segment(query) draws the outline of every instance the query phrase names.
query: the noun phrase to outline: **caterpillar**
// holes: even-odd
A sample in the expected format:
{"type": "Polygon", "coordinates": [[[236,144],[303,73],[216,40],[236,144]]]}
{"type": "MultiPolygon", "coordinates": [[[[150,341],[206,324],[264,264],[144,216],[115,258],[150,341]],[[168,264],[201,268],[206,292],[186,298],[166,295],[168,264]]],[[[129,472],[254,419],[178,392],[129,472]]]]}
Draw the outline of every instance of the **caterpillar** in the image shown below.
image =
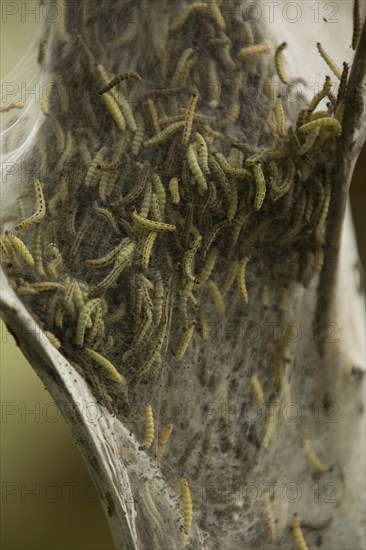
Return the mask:
{"type": "Polygon", "coordinates": [[[267,494],[263,502],[263,506],[266,517],[267,535],[268,539],[271,543],[275,542],[276,538],[276,524],[274,515],[270,500],[268,495],[267,494]]]}
{"type": "Polygon", "coordinates": [[[298,548],[298,550],[308,550],[308,547],[306,543],[300,526],[300,522],[299,517],[297,513],[294,513],[292,523],[292,527],[294,538],[298,548]]]}
{"type": "Polygon", "coordinates": [[[198,281],[194,275],[192,274],[194,257],[197,251],[200,246],[203,238],[199,235],[193,242],[189,249],[185,252],[183,260],[183,269],[185,277],[190,281],[197,283],[198,281]]]}
{"type": "Polygon", "coordinates": [[[352,43],[351,45],[353,50],[356,50],[360,38],[361,32],[361,15],[360,4],[359,0],[354,0],[353,11],[353,28],[352,43]]]}
{"type": "Polygon", "coordinates": [[[275,108],[274,110],[276,123],[277,133],[281,138],[284,134],[285,128],[285,115],[282,102],[282,97],[277,97],[275,103],[275,108]]]}
{"type": "Polygon", "coordinates": [[[341,80],[341,72],[339,68],[330,57],[327,53],[322,46],[320,42],[317,42],[316,45],[319,52],[321,56],[324,60],[328,66],[338,79],[341,80]]]}
{"type": "Polygon", "coordinates": [[[287,46],[287,42],[284,42],[278,46],[275,52],[275,59],[274,57],[276,71],[279,78],[283,84],[288,84],[288,80],[285,74],[284,67],[283,56],[283,52],[284,50],[287,46]]]}
{"type": "Polygon", "coordinates": [[[76,345],[83,346],[85,337],[86,328],[90,328],[92,324],[92,320],[91,318],[96,308],[100,305],[102,300],[100,298],[96,298],[88,301],[85,305],[82,299],[82,306],[79,313],[76,330],[75,341],[76,345]]]}
{"type": "Polygon", "coordinates": [[[236,57],[237,62],[239,63],[251,57],[267,52],[271,49],[271,45],[264,43],[260,44],[246,47],[239,50],[236,57]]]}
{"type": "Polygon", "coordinates": [[[158,235],[159,234],[155,231],[152,231],[148,232],[144,240],[140,262],[141,267],[145,270],[148,269],[152,251],[153,246],[158,235]]]}
{"type": "Polygon", "coordinates": [[[150,404],[147,404],[145,410],[145,429],[144,444],[144,448],[147,449],[152,445],[154,438],[155,432],[154,425],[154,421],[152,408],[150,404]]]}
{"type": "Polygon", "coordinates": [[[180,481],[180,485],[182,497],[183,507],[183,516],[184,520],[183,525],[183,530],[185,535],[188,536],[191,528],[193,514],[192,511],[192,501],[189,487],[187,481],[185,477],[181,476],[180,481]]]}
{"type": "Polygon", "coordinates": [[[33,257],[31,253],[23,241],[9,231],[6,231],[5,234],[6,238],[10,243],[14,249],[18,252],[22,259],[28,266],[33,267],[35,266],[35,262],[33,257]]]}
{"type": "Polygon", "coordinates": [[[236,278],[238,267],[238,262],[236,261],[232,261],[230,265],[229,270],[226,277],[224,282],[220,290],[223,297],[225,297],[231,288],[236,278]]]}
{"type": "Polygon", "coordinates": [[[308,132],[316,128],[320,128],[325,127],[333,128],[335,131],[335,135],[338,136],[342,133],[342,127],[340,122],[336,118],[328,117],[324,117],[314,120],[303,125],[299,127],[299,132],[308,132]]]}
{"type": "Polygon", "coordinates": [[[264,175],[262,170],[260,160],[259,162],[254,163],[252,167],[256,185],[256,193],[254,203],[255,210],[260,210],[264,200],[266,193],[266,184],[264,175]]]}
{"type": "Polygon", "coordinates": [[[120,230],[115,219],[113,215],[108,209],[101,207],[99,207],[97,202],[93,201],[92,207],[95,212],[103,217],[107,222],[110,227],[114,233],[118,235],[120,234],[120,230]]]}
{"type": "Polygon", "coordinates": [[[254,373],[251,377],[251,384],[255,402],[258,407],[262,407],[264,403],[264,395],[262,387],[256,375],[254,373]]]}
{"type": "Polygon", "coordinates": [[[170,180],[168,185],[171,196],[172,202],[175,205],[179,204],[180,200],[179,185],[179,181],[177,177],[172,177],[170,180]]]}
{"type": "Polygon", "coordinates": [[[217,311],[219,320],[223,320],[225,313],[225,306],[223,297],[218,287],[214,281],[210,280],[208,282],[208,288],[214,301],[215,306],[217,311]]]}
{"type": "Polygon", "coordinates": [[[175,361],[181,361],[183,358],[190,342],[192,338],[195,329],[196,323],[196,321],[192,321],[189,325],[184,327],[184,329],[182,337],[177,349],[175,356],[175,361]]]}
{"type": "Polygon", "coordinates": [[[136,246],[134,242],[130,242],[125,248],[121,250],[117,256],[114,267],[106,277],[92,289],[94,295],[102,293],[110,287],[115,284],[115,283],[121,274],[132,262],[132,257],[136,246]]]}
{"type": "Polygon", "coordinates": [[[157,444],[157,460],[158,464],[160,463],[166,447],[168,441],[170,437],[173,430],[173,424],[169,424],[163,428],[159,436],[157,444]]]}
{"type": "Polygon", "coordinates": [[[98,93],[101,95],[109,91],[110,90],[119,83],[127,79],[133,78],[134,79],[138,81],[142,81],[143,79],[137,72],[131,71],[127,72],[124,72],[118,75],[111,80],[104,88],[100,89],[98,93]]]}
{"type": "Polygon", "coordinates": [[[183,134],[182,143],[184,145],[188,145],[191,134],[194,113],[198,99],[198,95],[194,93],[191,97],[188,105],[184,122],[183,134]]]}
{"type": "Polygon", "coordinates": [[[111,115],[118,126],[122,131],[126,130],[126,124],[125,119],[114,97],[107,92],[101,96],[105,104],[108,111],[111,115]]]}
{"type": "Polygon", "coordinates": [[[325,463],[321,461],[315,453],[310,444],[307,438],[305,439],[304,448],[305,456],[314,468],[321,473],[326,473],[330,471],[330,468],[325,463]]]}
{"type": "Polygon", "coordinates": [[[35,210],[34,214],[19,223],[15,228],[16,231],[27,228],[32,225],[39,222],[44,218],[46,211],[46,206],[41,183],[38,179],[34,179],[34,190],[36,199],[35,206],[35,210]]]}
{"type": "Polygon", "coordinates": [[[184,127],[185,121],[178,121],[178,122],[171,124],[164,129],[160,132],[148,140],[146,140],[143,144],[144,147],[151,147],[157,145],[159,145],[164,142],[172,135],[184,127]]]}
{"type": "Polygon", "coordinates": [[[248,294],[245,281],[245,276],[246,266],[250,258],[249,256],[244,256],[239,262],[238,266],[237,275],[237,282],[239,294],[240,298],[243,300],[244,304],[248,304],[248,294]]]}
{"type": "Polygon", "coordinates": [[[176,231],[176,226],[171,224],[160,222],[153,220],[147,219],[138,214],[137,209],[133,208],[130,213],[132,220],[139,226],[145,229],[159,233],[160,232],[172,232],[176,231]]]}
{"type": "Polygon", "coordinates": [[[92,359],[101,366],[104,370],[109,379],[123,386],[127,389],[127,382],[125,378],[122,374],[118,372],[114,365],[107,359],[96,351],[92,349],[86,347],[83,351],[92,359]]]}
{"type": "Polygon", "coordinates": [[[149,98],[147,101],[147,103],[150,115],[152,126],[155,132],[158,133],[161,131],[157,112],[154,101],[153,100],[149,98]]]}
{"type": "Polygon", "coordinates": [[[198,184],[198,186],[201,192],[207,191],[207,183],[197,159],[193,146],[189,144],[187,152],[187,158],[189,167],[198,184]]]}

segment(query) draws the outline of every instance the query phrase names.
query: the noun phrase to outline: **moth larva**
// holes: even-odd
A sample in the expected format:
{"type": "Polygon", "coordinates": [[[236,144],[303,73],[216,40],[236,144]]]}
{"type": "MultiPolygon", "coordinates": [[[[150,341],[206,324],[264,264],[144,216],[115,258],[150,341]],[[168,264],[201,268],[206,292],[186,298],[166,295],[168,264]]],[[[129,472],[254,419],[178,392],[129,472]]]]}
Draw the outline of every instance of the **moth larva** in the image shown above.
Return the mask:
{"type": "Polygon", "coordinates": [[[159,175],[153,172],[152,177],[152,182],[158,198],[159,209],[162,217],[163,217],[164,219],[165,215],[166,191],[159,175]]]}
{"type": "Polygon", "coordinates": [[[220,290],[223,297],[224,298],[231,288],[236,278],[237,274],[238,266],[238,262],[236,261],[232,261],[229,267],[229,270],[222,286],[220,290]]]}
{"type": "Polygon", "coordinates": [[[237,275],[237,282],[239,294],[245,305],[248,303],[248,294],[246,286],[245,279],[246,266],[250,258],[249,256],[244,256],[239,262],[238,266],[237,275]]]}
{"type": "Polygon", "coordinates": [[[92,162],[89,167],[87,173],[85,177],[84,184],[87,187],[95,187],[96,184],[100,175],[100,171],[98,170],[98,166],[103,160],[107,152],[107,147],[102,146],[94,157],[92,162]]]}
{"type": "Polygon", "coordinates": [[[24,294],[35,295],[41,292],[48,292],[56,290],[64,290],[63,284],[52,282],[39,282],[37,283],[32,283],[27,286],[20,287],[18,290],[19,293],[24,294]]]}
{"type": "Polygon", "coordinates": [[[9,104],[5,106],[0,108],[0,113],[3,112],[7,112],[14,108],[19,109],[23,109],[25,106],[24,102],[19,101],[17,102],[12,102],[9,104]]]}
{"type": "Polygon", "coordinates": [[[106,93],[119,83],[125,80],[132,78],[138,81],[142,81],[142,77],[136,72],[130,71],[129,72],[125,72],[120,74],[115,77],[103,88],[98,92],[100,95],[106,93]]]}
{"type": "Polygon", "coordinates": [[[102,300],[100,298],[96,298],[88,301],[85,305],[83,300],[82,304],[78,318],[76,330],[75,341],[76,345],[81,346],[84,344],[85,334],[86,328],[90,328],[92,325],[92,321],[91,317],[96,308],[101,304],[102,300]]]}
{"type": "Polygon", "coordinates": [[[264,403],[264,395],[262,387],[256,375],[254,373],[251,377],[251,384],[255,402],[258,407],[262,407],[264,403]]]}
{"type": "Polygon", "coordinates": [[[117,383],[123,385],[127,390],[127,382],[125,378],[122,374],[118,372],[115,366],[106,358],[94,350],[86,347],[84,350],[87,355],[102,367],[105,371],[108,378],[117,383]]]}
{"type": "Polygon", "coordinates": [[[158,198],[156,193],[154,192],[151,197],[151,202],[150,207],[151,215],[153,219],[159,222],[162,222],[162,217],[159,206],[158,198]]]}
{"type": "Polygon", "coordinates": [[[49,274],[51,278],[56,279],[57,277],[57,272],[58,268],[62,266],[62,257],[60,252],[56,244],[54,243],[49,243],[47,247],[47,251],[48,253],[52,258],[52,260],[48,263],[47,267],[47,271],[49,274]]]}
{"type": "Polygon", "coordinates": [[[209,339],[210,333],[209,324],[205,315],[202,306],[200,309],[200,320],[201,332],[201,336],[204,341],[208,341],[209,339]]]}
{"type": "Polygon", "coordinates": [[[171,224],[156,221],[147,219],[138,214],[137,210],[133,208],[130,213],[132,220],[139,226],[150,231],[157,232],[157,233],[162,232],[172,232],[176,231],[176,226],[171,224]]]}
{"type": "Polygon", "coordinates": [[[359,0],[354,0],[353,11],[353,28],[352,43],[351,45],[353,50],[356,50],[360,38],[361,32],[361,22],[362,24],[361,15],[360,4],[359,0]]]}
{"type": "Polygon", "coordinates": [[[155,132],[158,133],[161,131],[158,115],[155,105],[154,101],[152,99],[148,99],[147,102],[148,107],[150,115],[152,126],[155,132]]]}
{"type": "Polygon", "coordinates": [[[230,165],[226,159],[223,154],[220,153],[215,151],[213,155],[220,165],[225,174],[227,174],[236,177],[247,177],[252,178],[252,177],[251,173],[247,170],[243,168],[236,168],[230,165]]]}
{"type": "Polygon", "coordinates": [[[160,352],[164,342],[166,336],[167,326],[167,321],[166,314],[164,311],[164,315],[161,322],[159,329],[155,338],[152,344],[148,354],[143,364],[137,373],[140,377],[144,376],[148,374],[157,356],[160,352]]]}
{"type": "Polygon", "coordinates": [[[185,535],[188,536],[191,528],[193,512],[192,514],[192,501],[190,491],[187,480],[182,476],[180,479],[180,486],[182,495],[183,509],[183,516],[184,520],[183,525],[183,530],[185,535]]]}
{"type": "Polygon", "coordinates": [[[305,112],[305,114],[310,112],[310,113],[314,111],[318,105],[328,94],[329,93],[332,86],[331,80],[329,76],[326,76],[324,85],[323,86],[322,90],[321,90],[314,96],[305,112]]]}
{"type": "Polygon", "coordinates": [[[131,242],[124,247],[117,256],[115,262],[113,269],[110,272],[100,283],[93,288],[93,295],[99,294],[104,292],[115,283],[121,274],[132,262],[132,257],[136,247],[135,243],[131,242]]]}
{"type": "Polygon", "coordinates": [[[119,244],[103,257],[93,260],[86,260],[85,264],[99,268],[100,267],[104,267],[112,263],[120,252],[130,241],[128,238],[124,238],[119,244]]]}
{"type": "Polygon", "coordinates": [[[118,94],[116,98],[116,102],[119,107],[122,114],[123,119],[124,119],[131,131],[135,133],[137,131],[137,127],[133,112],[131,106],[122,93],[118,93],[118,94]]]}
{"type": "Polygon", "coordinates": [[[189,144],[187,152],[187,158],[189,167],[198,184],[198,186],[201,192],[207,191],[207,182],[204,176],[197,159],[193,146],[189,144]]]}
{"type": "Polygon", "coordinates": [[[269,443],[272,438],[275,431],[276,426],[277,422],[277,417],[276,412],[274,408],[275,403],[270,402],[272,403],[269,403],[269,410],[268,412],[266,428],[261,442],[263,447],[266,448],[268,447],[269,443]],[[271,414],[271,410],[272,408],[272,412],[271,414]]]}
{"type": "Polygon", "coordinates": [[[159,234],[155,231],[150,231],[145,236],[142,248],[142,252],[140,262],[141,267],[145,270],[148,269],[152,251],[153,246],[158,235],[159,234]]]}
{"type": "Polygon", "coordinates": [[[126,302],[121,302],[115,311],[111,314],[105,318],[106,322],[113,323],[115,323],[121,320],[124,316],[126,312],[126,302]]]}
{"type": "Polygon", "coordinates": [[[292,528],[295,541],[299,550],[308,550],[308,547],[305,541],[300,525],[299,517],[297,513],[296,512],[293,516],[292,524],[292,528]]]}
{"type": "Polygon", "coordinates": [[[152,191],[152,187],[150,182],[149,181],[146,185],[143,199],[140,210],[140,217],[145,218],[147,218],[147,216],[150,210],[151,205],[152,191]]]}
{"type": "Polygon", "coordinates": [[[172,202],[175,205],[179,204],[180,200],[179,187],[179,181],[177,177],[172,177],[170,180],[168,185],[171,196],[172,202]]]}
{"type": "Polygon", "coordinates": [[[276,126],[278,135],[281,137],[284,135],[285,129],[285,115],[282,102],[282,98],[281,97],[277,97],[275,101],[275,108],[274,110],[275,114],[276,126]]]}
{"type": "Polygon", "coordinates": [[[187,68],[188,62],[192,61],[192,58],[194,51],[192,48],[186,48],[181,55],[176,66],[174,73],[171,80],[171,85],[173,88],[182,85],[186,79],[188,73],[187,68]]]}
{"type": "Polygon", "coordinates": [[[166,141],[168,137],[179,131],[180,129],[184,127],[184,121],[179,121],[168,126],[160,132],[148,140],[143,143],[143,147],[149,147],[153,146],[158,145],[166,141]]]}
{"type": "Polygon", "coordinates": [[[67,134],[65,147],[59,160],[57,164],[57,168],[60,172],[61,171],[65,164],[70,161],[71,157],[73,156],[74,150],[74,139],[71,131],[68,131],[67,134]]]}
{"type": "Polygon", "coordinates": [[[320,243],[322,240],[322,232],[327,216],[329,208],[331,196],[331,189],[330,185],[328,181],[326,181],[324,192],[325,192],[323,201],[319,215],[315,226],[314,231],[315,236],[320,243]]]}
{"type": "Polygon", "coordinates": [[[122,131],[126,130],[126,124],[125,119],[121,111],[119,106],[114,98],[109,92],[107,92],[101,96],[105,104],[108,111],[111,115],[118,126],[122,131]]]}
{"type": "Polygon", "coordinates": [[[318,136],[318,130],[317,128],[307,134],[304,142],[297,152],[297,155],[301,157],[302,156],[303,156],[312,148],[316,141],[318,136]]]}
{"type": "Polygon", "coordinates": [[[134,349],[139,346],[144,339],[150,329],[153,317],[151,309],[147,309],[144,316],[141,320],[140,324],[138,327],[133,339],[131,343],[130,350],[134,349]]]}
{"type": "Polygon", "coordinates": [[[136,126],[136,131],[134,135],[134,137],[131,144],[131,151],[134,156],[137,156],[141,147],[141,146],[144,136],[145,131],[145,127],[144,120],[140,112],[138,111],[135,116],[136,126]]]}
{"type": "Polygon", "coordinates": [[[216,158],[211,157],[209,161],[209,165],[212,171],[216,176],[218,180],[224,194],[227,198],[230,197],[231,190],[230,185],[227,178],[225,173],[221,166],[215,159],[216,158]]]}
{"type": "Polygon", "coordinates": [[[277,74],[279,78],[283,84],[288,84],[288,80],[285,74],[284,67],[283,56],[283,52],[284,50],[287,46],[287,42],[283,42],[280,46],[278,46],[275,52],[275,65],[277,73],[277,74]]]}
{"type": "Polygon", "coordinates": [[[159,436],[157,444],[157,463],[160,464],[163,455],[168,441],[173,430],[173,424],[169,424],[163,428],[159,436]]]}
{"type": "Polygon", "coordinates": [[[207,60],[207,72],[208,82],[207,86],[209,107],[213,108],[217,108],[220,102],[221,92],[221,87],[219,78],[217,72],[217,68],[215,60],[210,57],[207,60]]]}
{"type": "Polygon", "coordinates": [[[188,315],[188,300],[192,292],[193,287],[194,283],[191,281],[187,281],[181,292],[179,300],[179,316],[181,323],[184,327],[188,326],[189,322],[188,315]]]}
{"type": "Polygon", "coordinates": [[[5,234],[6,240],[8,240],[13,247],[19,254],[23,260],[28,266],[33,267],[35,264],[34,259],[31,253],[27,247],[22,240],[13,234],[9,231],[6,231],[5,234]]]}
{"type": "Polygon", "coordinates": [[[274,515],[271,503],[268,495],[267,493],[263,501],[263,507],[266,517],[267,535],[268,539],[271,543],[275,542],[276,538],[276,524],[274,515]]]}
{"type": "Polygon", "coordinates": [[[216,1],[218,0],[208,0],[207,3],[207,11],[213,18],[218,29],[223,30],[226,28],[225,21],[216,1]]]}
{"type": "Polygon", "coordinates": [[[177,349],[175,356],[175,361],[178,361],[177,362],[182,360],[185,354],[194,332],[196,324],[196,321],[192,321],[189,325],[184,327],[183,330],[183,334],[177,349]]]}
{"type": "Polygon", "coordinates": [[[182,142],[183,145],[188,145],[190,139],[193,121],[193,117],[198,99],[198,94],[193,94],[190,99],[187,109],[184,122],[182,142]]]}
{"type": "Polygon", "coordinates": [[[183,260],[183,269],[185,277],[190,281],[197,283],[198,282],[196,278],[193,274],[193,267],[194,257],[197,251],[200,246],[203,238],[199,235],[193,242],[188,250],[185,252],[183,260]]]}
{"type": "Polygon", "coordinates": [[[249,58],[266,52],[270,50],[271,48],[270,44],[263,43],[251,46],[246,47],[239,50],[236,56],[236,59],[238,63],[239,63],[249,58]]]}
{"type": "Polygon", "coordinates": [[[311,464],[318,472],[322,473],[326,473],[330,471],[330,468],[325,463],[321,461],[315,453],[310,444],[307,438],[306,437],[304,444],[304,449],[305,455],[308,460],[311,464]]]}
{"type": "Polygon", "coordinates": [[[338,79],[341,80],[341,71],[327,53],[322,46],[320,42],[317,42],[316,45],[319,52],[321,56],[324,60],[328,66],[338,79]]]}
{"type": "Polygon", "coordinates": [[[199,147],[198,150],[198,162],[202,170],[205,174],[209,173],[208,158],[208,149],[206,141],[202,135],[196,131],[195,135],[196,143],[197,141],[199,147]]]}
{"type": "Polygon", "coordinates": [[[207,253],[218,234],[218,233],[229,225],[230,225],[228,221],[224,221],[219,223],[213,228],[211,232],[208,236],[205,244],[204,251],[204,257],[206,257],[207,253]]]}
{"type": "Polygon", "coordinates": [[[155,433],[154,424],[154,420],[153,415],[152,408],[150,404],[147,404],[145,410],[145,429],[144,444],[144,448],[147,449],[152,445],[154,438],[155,433]]]}
{"type": "Polygon", "coordinates": [[[54,349],[60,349],[61,345],[61,343],[59,339],[51,332],[49,331],[45,331],[45,334],[50,343],[56,348],[54,349]]]}
{"type": "Polygon", "coordinates": [[[206,260],[199,275],[199,280],[201,285],[207,281],[211,275],[217,259],[218,253],[217,249],[213,249],[208,255],[206,260]]]}
{"type": "Polygon", "coordinates": [[[255,210],[259,210],[263,203],[266,193],[266,184],[264,175],[262,170],[260,160],[252,165],[256,186],[256,192],[254,204],[255,210]]]}
{"type": "Polygon", "coordinates": [[[116,221],[113,215],[108,209],[101,207],[99,207],[97,202],[93,201],[92,207],[95,212],[103,217],[107,222],[110,227],[114,233],[118,235],[120,234],[120,230],[116,221]]]}
{"type": "Polygon", "coordinates": [[[212,297],[217,311],[219,320],[223,320],[225,313],[225,305],[223,297],[218,287],[214,281],[210,280],[209,280],[207,284],[212,297]]]}
{"type": "Polygon", "coordinates": [[[40,98],[40,108],[44,115],[48,116],[50,113],[49,106],[50,108],[50,96],[52,92],[52,90],[55,80],[56,76],[55,72],[49,76],[49,77],[46,83],[43,88],[41,97],[40,98]]]}
{"type": "Polygon", "coordinates": [[[18,230],[26,228],[42,220],[46,212],[46,206],[43,193],[42,186],[39,180],[35,178],[34,183],[34,188],[36,200],[35,205],[35,211],[33,215],[20,222],[15,228],[15,230],[18,230]]]}

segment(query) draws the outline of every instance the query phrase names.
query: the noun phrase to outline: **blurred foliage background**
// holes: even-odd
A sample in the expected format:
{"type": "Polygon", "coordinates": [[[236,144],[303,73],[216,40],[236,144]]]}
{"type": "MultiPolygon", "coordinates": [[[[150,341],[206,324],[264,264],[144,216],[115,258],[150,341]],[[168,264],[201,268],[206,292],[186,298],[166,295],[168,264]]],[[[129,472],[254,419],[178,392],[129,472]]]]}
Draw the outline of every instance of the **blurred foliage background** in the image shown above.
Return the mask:
{"type": "MultiPolygon", "coordinates": [[[[2,321],[0,325],[1,410],[1,548],[5,550],[113,550],[113,544],[104,514],[84,463],[64,421],[60,416],[49,395],[17,347],[2,321]]],[[[26,52],[39,27],[33,1],[22,2],[18,0],[11,2],[1,1],[1,75],[2,79],[13,69],[26,52]],[[27,11],[22,13],[21,4],[27,5],[27,11]],[[4,6],[15,12],[11,17],[4,6]]],[[[366,148],[364,148],[357,165],[351,189],[351,199],[361,258],[365,266],[365,214],[366,148]]]]}

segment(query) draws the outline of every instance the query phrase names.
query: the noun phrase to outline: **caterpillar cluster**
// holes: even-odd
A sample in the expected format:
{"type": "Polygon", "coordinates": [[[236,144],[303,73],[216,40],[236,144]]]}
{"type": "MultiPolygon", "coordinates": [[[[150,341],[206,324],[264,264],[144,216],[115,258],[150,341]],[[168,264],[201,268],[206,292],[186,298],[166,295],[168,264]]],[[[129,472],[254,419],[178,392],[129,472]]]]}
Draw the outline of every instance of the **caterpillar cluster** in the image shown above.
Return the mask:
{"type": "MultiPolygon", "coordinates": [[[[216,308],[219,319],[224,317],[226,296],[235,291],[245,305],[251,301],[244,274],[262,262],[269,263],[273,253],[313,252],[314,260],[308,267],[311,276],[321,268],[323,226],[326,222],[331,190],[324,164],[325,147],[340,135],[348,66],[337,99],[332,92],[332,84],[328,76],[321,91],[299,113],[295,125],[288,121],[281,97],[272,103],[264,93],[263,102],[269,121],[261,139],[264,145],[254,148],[241,131],[248,119],[242,82],[264,70],[249,64],[253,56],[273,57],[273,67],[279,67],[278,55],[284,44],[273,55],[268,44],[255,43],[249,23],[222,15],[218,6],[212,11],[208,4],[191,4],[178,20],[168,23],[165,32],[165,54],[159,49],[154,53],[161,76],[159,87],[152,87],[149,69],[141,70],[143,60],[135,60],[132,69],[114,76],[115,69],[102,64],[101,26],[95,25],[94,35],[69,34],[65,26],[55,34],[59,44],[52,66],[47,68],[52,86],[47,102],[47,118],[38,141],[39,178],[35,179],[35,212],[17,222],[16,235],[10,232],[1,239],[2,253],[18,292],[28,297],[47,328],[56,333],[67,356],[84,364],[97,359],[84,346],[103,356],[127,358],[115,366],[128,384],[158,375],[173,296],[179,296],[174,307],[173,326],[180,337],[172,344],[176,360],[181,360],[196,333],[208,338],[202,307],[216,308]],[[321,100],[329,97],[327,112],[316,111],[321,100]],[[73,91],[72,82],[88,91],[80,97],[73,91]],[[68,82],[63,69],[69,64],[74,68],[68,82]],[[127,90],[138,98],[131,103],[122,93],[127,90]],[[195,40],[201,42],[203,48],[186,47],[195,40]],[[212,90],[220,88],[221,93],[212,103],[212,90]],[[117,343],[116,332],[125,334],[117,343]],[[101,145],[98,132],[106,136],[101,145]],[[84,132],[85,127],[95,128],[91,133],[84,132]],[[65,46],[65,35],[73,46],[65,46]],[[58,258],[50,258],[51,247],[58,258]],[[47,286],[50,276],[55,284],[47,286]]],[[[111,57],[118,43],[133,42],[137,36],[128,27],[109,49],[111,57]]],[[[291,275],[296,279],[310,277],[299,270],[291,275]]]]}
{"type": "MultiPolygon", "coordinates": [[[[137,45],[146,26],[147,8],[142,5],[138,19],[111,29],[98,17],[94,19],[80,6],[80,23],[59,22],[54,31],[52,63],[40,55],[43,70],[48,73],[51,91],[40,107],[46,117],[35,148],[35,209],[17,220],[15,229],[3,235],[0,242],[3,262],[15,291],[26,301],[62,352],[92,383],[101,378],[119,413],[127,414],[141,388],[154,388],[163,367],[172,357],[174,369],[188,354],[193,341],[210,339],[209,317],[224,321],[228,302],[238,300],[244,313],[251,305],[250,275],[281,282],[291,280],[307,284],[322,267],[324,232],[332,191],[326,166],[335,142],[341,133],[349,66],[345,65],[337,98],[332,91],[333,84],[327,76],[323,87],[308,105],[302,104],[296,120],[290,117],[286,102],[264,86],[257,112],[248,106],[248,88],[270,80],[277,69],[281,82],[287,82],[280,57],[285,42],[275,51],[263,40],[257,26],[211,2],[190,4],[183,13],[168,12],[159,40],[155,37],[142,57],[137,45]],[[273,262],[273,256],[291,258],[291,269],[280,261],[273,262]],[[327,111],[316,110],[323,99],[329,99],[327,111]]],[[[187,483],[181,480],[184,508],[184,533],[189,534],[192,512],[187,483]]],[[[151,447],[155,436],[151,405],[146,406],[145,448],[151,447]]],[[[169,422],[162,431],[157,445],[159,462],[172,428],[169,422]]],[[[269,418],[260,442],[265,449],[273,436],[275,420],[269,418]]],[[[256,376],[251,379],[256,402],[263,404],[263,391],[256,376]]],[[[98,10],[114,9],[102,2],[98,10]]]]}

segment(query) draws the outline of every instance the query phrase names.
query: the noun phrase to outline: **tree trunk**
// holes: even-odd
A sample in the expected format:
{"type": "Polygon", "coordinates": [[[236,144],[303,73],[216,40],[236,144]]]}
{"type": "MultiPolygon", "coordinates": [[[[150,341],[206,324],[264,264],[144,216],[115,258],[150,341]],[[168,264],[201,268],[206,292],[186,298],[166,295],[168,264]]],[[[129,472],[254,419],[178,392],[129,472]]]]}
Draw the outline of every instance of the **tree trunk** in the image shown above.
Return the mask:
{"type": "Polygon", "coordinates": [[[294,548],[305,548],[296,525],[296,513],[308,547],[361,549],[364,545],[364,433],[364,313],[357,254],[347,199],[352,171],[365,138],[366,30],[361,37],[348,82],[335,96],[325,87],[330,103],[326,114],[313,102],[294,103],[274,94],[274,49],[266,26],[251,15],[249,2],[232,0],[192,4],[182,1],[63,2],[59,0],[45,4],[60,16],[49,18],[39,55],[44,90],[32,145],[7,151],[3,187],[9,203],[3,241],[4,271],[1,282],[1,314],[25,354],[64,415],[91,472],[107,515],[117,548],[294,548]],[[25,189],[18,189],[9,162],[27,164],[25,189]],[[30,214],[13,219],[10,203],[21,195],[30,214]],[[36,213],[32,215],[33,179],[41,181],[41,192],[36,183],[36,213]],[[85,411],[93,403],[95,423],[87,422],[85,411]],[[114,87],[107,86],[112,77],[127,72],[114,87]],[[28,246],[29,252],[11,235],[18,236],[28,246]],[[58,349],[42,336],[45,330],[58,349]],[[322,121],[318,126],[304,127],[315,120],[322,121]]]}

